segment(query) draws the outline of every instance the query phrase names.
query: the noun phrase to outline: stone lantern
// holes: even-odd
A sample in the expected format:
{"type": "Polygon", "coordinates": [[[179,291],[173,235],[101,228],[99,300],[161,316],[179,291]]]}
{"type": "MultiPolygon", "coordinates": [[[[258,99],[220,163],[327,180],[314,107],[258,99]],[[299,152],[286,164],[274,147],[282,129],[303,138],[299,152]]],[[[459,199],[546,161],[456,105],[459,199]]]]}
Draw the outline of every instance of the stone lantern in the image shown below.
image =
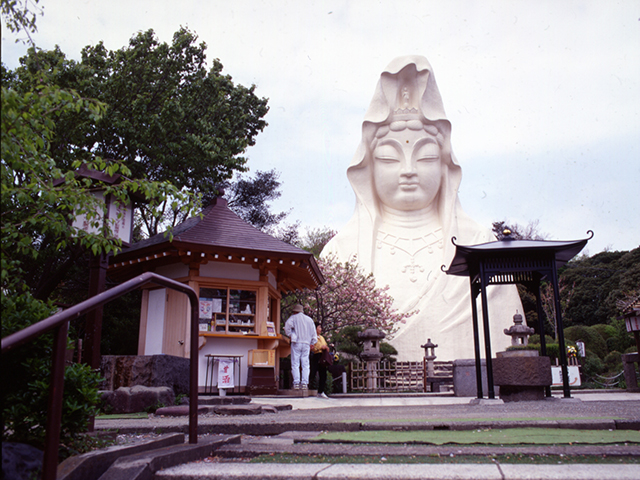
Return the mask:
{"type": "Polygon", "coordinates": [[[516,313],[513,317],[514,325],[508,329],[504,329],[505,335],[511,336],[511,346],[524,346],[528,345],[528,339],[535,331],[534,329],[523,325],[523,319],[522,315],[516,312],[516,313]]]}
{"type": "MultiPolygon", "coordinates": [[[[543,400],[547,389],[550,389],[552,382],[551,366],[549,356],[540,356],[537,350],[516,349],[497,353],[493,363],[493,377],[495,385],[500,387],[499,397],[505,402],[543,400]]],[[[523,325],[523,317],[517,312],[513,317],[514,325],[508,329],[504,329],[505,335],[511,336],[513,346],[527,346],[529,335],[534,334],[534,329],[523,325]]]]}
{"type": "Polygon", "coordinates": [[[425,351],[425,358],[427,369],[427,377],[434,377],[435,375],[434,365],[434,361],[436,357],[434,350],[439,346],[432,343],[429,337],[427,343],[421,346],[425,351]]]}
{"type": "Polygon", "coordinates": [[[383,355],[380,351],[380,341],[385,338],[385,334],[379,330],[374,328],[367,328],[366,330],[358,333],[358,337],[364,341],[361,357],[367,364],[367,391],[375,391],[377,383],[377,364],[383,355]]]}

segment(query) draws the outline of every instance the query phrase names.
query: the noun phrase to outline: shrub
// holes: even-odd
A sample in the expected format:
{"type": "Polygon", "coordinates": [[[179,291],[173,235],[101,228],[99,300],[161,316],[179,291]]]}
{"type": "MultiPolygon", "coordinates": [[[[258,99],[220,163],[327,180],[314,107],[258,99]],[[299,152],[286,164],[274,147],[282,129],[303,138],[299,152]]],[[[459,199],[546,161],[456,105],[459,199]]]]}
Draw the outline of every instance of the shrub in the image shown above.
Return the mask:
{"type": "MultiPolygon", "coordinates": [[[[538,334],[534,334],[529,337],[529,344],[540,344],[540,335],[538,334]]],[[[551,336],[547,335],[545,335],[545,342],[548,346],[548,344],[556,343],[556,342],[551,336]]]]}
{"type": "Polygon", "coordinates": [[[551,343],[546,345],[546,350],[547,356],[551,359],[551,363],[554,364],[557,358],[558,360],[559,356],[559,344],[555,343],[551,343]]]}
{"type": "Polygon", "coordinates": [[[540,351],[540,345],[533,344],[529,344],[527,345],[519,345],[513,346],[513,345],[506,348],[506,351],[530,350],[535,350],[540,351]]]}
{"type": "Polygon", "coordinates": [[[588,351],[587,352],[585,363],[583,369],[583,374],[586,380],[588,381],[592,379],[596,376],[604,372],[606,368],[604,363],[595,355],[588,351]]]}
{"type": "Polygon", "coordinates": [[[636,351],[633,335],[627,332],[624,319],[611,319],[611,326],[615,331],[615,335],[606,339],[607,346],[610,352],[615,351],[623,352],[628,350],[630,347],[634,347],[633,351],[636,351]]]}
{"type": "Polygon", "coordinates": [[[598,332],[605,340],[607,340],[612,337],[616,336],[617,332],[616,328],[614,326],[603,324],[598,324],[591,327],[592,328],[598,332]]]}
{"type": "Polygon", "coordinates": [[[618,370],[622,369],[622,354],[617,351],[613,351],[604,357],[604,362],[609,371],[618,370]]]}
{"type": "MultiPolygon", "coordinates": [[[[2,356],[2,369],[3,441],[27,443],[43,450],[44,445],[51,369],[52,335],[45,334],[34,341],[2,356]]],[[[81,448],[80,434],[86,431],[89,418],[97,413],[97,407],[99,403],[98,385],[102,380],[98,374],[85,365],[73,364],[65,367],[65,374],[61,431],[61,458],[65,457],[81,448]]],[[[47,317],[52,311],[51,307],[27,294],[21,295],[2,295],[2,309],[3,313],[2,332],[3,337],[47,317]]]]}

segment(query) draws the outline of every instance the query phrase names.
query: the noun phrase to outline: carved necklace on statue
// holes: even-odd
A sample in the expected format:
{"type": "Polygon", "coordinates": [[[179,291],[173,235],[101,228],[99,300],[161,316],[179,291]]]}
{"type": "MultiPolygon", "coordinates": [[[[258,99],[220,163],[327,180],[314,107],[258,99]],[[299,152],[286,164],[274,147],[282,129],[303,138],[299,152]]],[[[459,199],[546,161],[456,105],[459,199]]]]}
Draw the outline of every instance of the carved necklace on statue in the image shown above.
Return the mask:
{"type": "Polygon", "coordinates": [[[386,232],[382,229],[378,230],[376,241],[376,245],[377,249],[393,256],[398,256],[397,263],[397,267],[403,275],[407,275],[409,280],[414,283],[418,280],[418,276],[425,273],[427,268],[426,263],[432,263],[423,255],[431,256],[434,252],[443,248],[443,237],[442,228],[439,228],[424,235],[416,237],[401,236],[386,232]]]}

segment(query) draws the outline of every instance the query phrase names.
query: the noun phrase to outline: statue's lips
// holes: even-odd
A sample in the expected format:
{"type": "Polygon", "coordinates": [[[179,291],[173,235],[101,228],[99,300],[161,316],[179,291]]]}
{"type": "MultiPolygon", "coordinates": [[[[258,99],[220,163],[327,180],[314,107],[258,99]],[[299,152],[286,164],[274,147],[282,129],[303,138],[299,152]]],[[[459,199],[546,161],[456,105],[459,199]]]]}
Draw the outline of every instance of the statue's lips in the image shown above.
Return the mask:
{"type": "Polygon", "coordinates": [[[399,185],[401,190],[406,191],[413,191],[417,189],[420,183],[414,182],[410,183],[400,183],[399,185]]]}

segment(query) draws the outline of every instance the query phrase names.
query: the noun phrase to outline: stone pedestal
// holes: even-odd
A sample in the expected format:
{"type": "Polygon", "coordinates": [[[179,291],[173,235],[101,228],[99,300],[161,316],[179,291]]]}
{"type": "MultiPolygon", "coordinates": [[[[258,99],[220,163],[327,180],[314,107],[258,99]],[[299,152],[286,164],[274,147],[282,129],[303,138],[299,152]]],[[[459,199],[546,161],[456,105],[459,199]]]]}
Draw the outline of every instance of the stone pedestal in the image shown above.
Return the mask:
{"type": "MultiPolygon", "coordinates": [[[[477,392],[476,372],[475,365],[475,359],[460,359],[453,362],[453,373],[454,395],[458,397],[477,397],[477,392]]],[[[482,388],[485,395],[488,391],[488,386],[486,372],[486,362],[483,358],[481,362],[482,388]]],[[[498,389],[494,388],[497,394],[498,389]]]]}
{"type": "Polygon", "coordinates": [[[549,357],[540,357],[536,351],[522,350],[518,351],[498,352],[497,358],[493,359],[493,373],[494,383],[500,387],[500,397],[504,402],[541,400],[545,399],[545,387],[550,386],[552,382],[551,365],[549,357]]]}

